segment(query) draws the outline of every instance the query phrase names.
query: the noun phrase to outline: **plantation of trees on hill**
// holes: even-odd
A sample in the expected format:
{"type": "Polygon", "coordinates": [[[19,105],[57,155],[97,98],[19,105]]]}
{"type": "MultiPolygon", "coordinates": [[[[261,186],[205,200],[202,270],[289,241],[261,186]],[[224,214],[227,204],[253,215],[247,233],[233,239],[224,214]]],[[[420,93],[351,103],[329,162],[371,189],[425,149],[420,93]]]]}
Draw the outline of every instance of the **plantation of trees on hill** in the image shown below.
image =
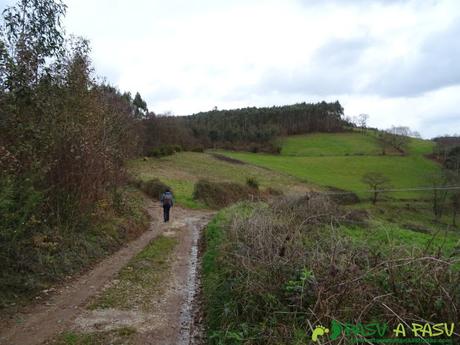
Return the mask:
{"type": "Polygon", "coordinates": [[[190,150],[206,148],[221,148],[256,151],[279,152],[279,148],[272,142],[277,136],[317,132],[342,132],[348,123],[343,119],[343,109],[339,102],[329,103],[324,102],[313,104],[302,103],[284,106],[263,107],[259,108],[254,107],[230,110],[215,110],[199,113],[189,116],[176,117],[172,116],[151,116],[144,120],[145,132],[145,150],[147,154],[153,149],[166,145],[178,145],[185,149],[190,150]]]}

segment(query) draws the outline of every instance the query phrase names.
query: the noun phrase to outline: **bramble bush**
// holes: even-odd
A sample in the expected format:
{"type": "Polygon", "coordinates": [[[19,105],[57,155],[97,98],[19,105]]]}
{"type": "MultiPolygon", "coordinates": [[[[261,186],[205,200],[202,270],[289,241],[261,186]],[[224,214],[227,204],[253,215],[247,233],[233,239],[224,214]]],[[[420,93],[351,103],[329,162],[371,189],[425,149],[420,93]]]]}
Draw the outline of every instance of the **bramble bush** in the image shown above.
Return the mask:
{"type": "MultiPolygon", "coordinates": [[[[243,202],[220,212],[217,217],[208,227],[205,234],[207,247],[203,259],[203,279],[205,307],[209,344],[304,344],[309,342],[312,329],[316,325],[328,325],[334,320],[351,323],[379,321],[388,323],[390,327],[404,320],[411,320],[415,322],[459,322],[457,306],[460,301],[459,283],[458,256],[444,257],[441,248],[418,247],[411,245],[383,245],[379,242],[356,241],[341,231],[347,226],[349,212],[320,194],[311,193],[303,197],[281,197],[269,204],[243,202]]],[[[341,343],[350,344],[350,339],[342,338],[341,343]]]]}

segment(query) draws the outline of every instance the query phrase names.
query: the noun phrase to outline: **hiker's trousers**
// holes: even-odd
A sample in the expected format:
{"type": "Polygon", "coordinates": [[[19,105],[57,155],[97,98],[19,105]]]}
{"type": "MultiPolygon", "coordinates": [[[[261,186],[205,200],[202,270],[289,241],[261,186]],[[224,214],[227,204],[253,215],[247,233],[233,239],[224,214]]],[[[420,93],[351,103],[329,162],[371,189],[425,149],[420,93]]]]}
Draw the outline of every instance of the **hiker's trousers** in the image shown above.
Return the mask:
{"type": "Polygon", "coordinates": [[[168,222],[169,220],[170,208],[172,207],[169,205],[163,205],[163,212],[164,218],[164,222],[168,222]]]}

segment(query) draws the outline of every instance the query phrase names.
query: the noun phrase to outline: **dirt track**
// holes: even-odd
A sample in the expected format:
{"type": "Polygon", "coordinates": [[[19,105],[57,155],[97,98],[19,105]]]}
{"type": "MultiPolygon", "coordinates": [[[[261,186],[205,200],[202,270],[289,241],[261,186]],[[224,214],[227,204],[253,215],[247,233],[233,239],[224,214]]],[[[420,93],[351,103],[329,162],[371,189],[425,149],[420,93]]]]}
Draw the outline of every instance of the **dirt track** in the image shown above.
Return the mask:
{"type": "Polygon", "coordinates": [[[148,210],[153,219],[149,230],[111,256],[102,261],[93,269],[66,286],[62,287],[47,301],[26,309],[15,318],[21,323],[12,321],[0,325],[0,345],[33,345],[42,343],[65,330],[76,329],[92,330],[109,329],[120,324],[136,328],[136,344],[189,344],[191,336],[192,308],[193,298],[198,285],[196,278],[198,242],[200,231],[211,218],[213,212],[189,210],[174,206],[172,213],[172,222],[165,224],[158,221],[162,210],[156,205],[150,205],[148,210]],[[122,312],[113,310],[102,313],[98,311],[87,311],[85,307],[91,299],[112,281],[121,268],[125,266],[133,256],[140,252],[151,240],[161,234],[168,236],[174,236],[180,241],[176,248],[167,284],[168,293],[159,300],[155,300],[156,306],[155,311],[149,314],[122,312]]]}

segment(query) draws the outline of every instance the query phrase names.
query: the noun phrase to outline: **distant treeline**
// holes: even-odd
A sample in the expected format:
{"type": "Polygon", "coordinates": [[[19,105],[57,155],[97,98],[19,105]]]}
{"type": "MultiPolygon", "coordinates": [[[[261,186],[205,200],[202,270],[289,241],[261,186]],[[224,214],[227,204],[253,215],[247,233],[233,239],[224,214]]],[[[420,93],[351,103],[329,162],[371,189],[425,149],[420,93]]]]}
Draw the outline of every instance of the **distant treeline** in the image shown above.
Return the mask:
{"type": "Polygon", "coordinates": [[[336,132],[343,131],[348,122],[343,119],[343,109],[339,102],[327,103],[323,101],[315,104],[301,103],[292,105],[255,108],[254,107],[229,110],[215,110],[203,112],[188,116],[150,116],[144,120],[145,136],[144,149],[146,154],[165,145],[171,146],[178,145],[184,149],[191,150],[210,148],[222,148],[240,150],[275,152],[278,150],[273,140],[280,135],[289,135],[316,132],[336,132]]]}

